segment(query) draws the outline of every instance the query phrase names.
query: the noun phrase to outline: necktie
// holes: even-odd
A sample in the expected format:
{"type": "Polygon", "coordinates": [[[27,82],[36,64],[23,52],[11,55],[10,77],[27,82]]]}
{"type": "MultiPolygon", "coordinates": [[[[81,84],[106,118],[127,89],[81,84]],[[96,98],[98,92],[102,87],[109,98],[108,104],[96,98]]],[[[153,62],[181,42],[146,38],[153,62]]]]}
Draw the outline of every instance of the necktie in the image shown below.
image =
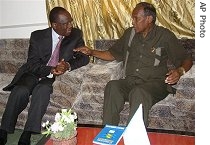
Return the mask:
{"type": "Polygon", "coordinates": [[[53,50],[53,54],[52,54],[50,59],[47,65],[47,66],[51,66],[55,67],[57,64],[59,60],[59,53],[61,42],[63,38],[64,37],[60,36],[58,38],[59,40],[54,51],[53,50]]]}

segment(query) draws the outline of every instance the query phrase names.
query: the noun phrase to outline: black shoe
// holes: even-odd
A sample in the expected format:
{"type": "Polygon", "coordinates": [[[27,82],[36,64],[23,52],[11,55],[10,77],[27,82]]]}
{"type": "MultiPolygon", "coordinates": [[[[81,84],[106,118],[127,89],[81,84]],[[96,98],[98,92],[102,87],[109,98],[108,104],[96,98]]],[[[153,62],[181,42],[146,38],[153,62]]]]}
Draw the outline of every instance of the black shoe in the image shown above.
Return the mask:
{"type": "Polygon", "coordinates": [[[7,141],[7,138],[0,137],[0,145],[5,145],[7,141]]]}
{"type": "Polygon", "coordinates": [[[5,145],[7,141],[7,132],[4,130],[0,129],[0,145],[5,145]]]}
{"type": "Polygon", "coordinates": [[[21,135],[20,139],[19,140],[18,145],[30,145],[31,141],[30,143],[31,133],[32,132],[24,131],[21,135]]]}

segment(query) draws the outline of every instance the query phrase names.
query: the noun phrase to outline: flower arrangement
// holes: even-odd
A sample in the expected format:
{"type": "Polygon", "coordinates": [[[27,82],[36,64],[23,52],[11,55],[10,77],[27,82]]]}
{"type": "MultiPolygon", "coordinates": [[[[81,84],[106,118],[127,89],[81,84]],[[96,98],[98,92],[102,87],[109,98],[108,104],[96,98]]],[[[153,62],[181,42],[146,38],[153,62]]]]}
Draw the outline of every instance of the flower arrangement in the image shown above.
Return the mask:
{"type": "Polygon", "coordinates": [[[62,108],[61,113],[56,113],[55,117],[55,121],[52,125],[49,121],[47,121],[41,125],[43,126],[42,127],[46,128],[46,131],[42,132],[42,134],[46,134],[46,136],[51,135],[51,138],[59,139],[60,140],[64,139],[68,139],[76,135],[76,131],[77,123],[76,118],[77,120],[77,114],[70,109],[69,110],[65,109],[63,109],[62,108]]]}

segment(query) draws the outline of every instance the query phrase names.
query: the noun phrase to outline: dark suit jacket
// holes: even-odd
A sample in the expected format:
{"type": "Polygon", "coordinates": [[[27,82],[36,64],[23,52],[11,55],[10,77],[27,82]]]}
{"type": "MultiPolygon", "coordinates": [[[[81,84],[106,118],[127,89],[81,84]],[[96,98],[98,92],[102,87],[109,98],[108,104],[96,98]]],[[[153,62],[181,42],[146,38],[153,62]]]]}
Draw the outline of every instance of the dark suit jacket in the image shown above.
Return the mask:
{"type": "MultiPolygon", "coordinates": [[[[52,28],[48,28],[43,30],[38,30],[31,33],[30,42],[28,53],[28,58],[26,63],[20,67],[14,78],[10,84],[4,88],[2,89],[5,91],[10,91],[15,85],[22,75],[26,73],[31,73],[38,77],[39,78],[45,77],[49,75],[51,70],[51,66],[46,66],[51,56],[52,50],[52,28]]],[[[60,60],[63,59],[69,62],[71,66],[71,70],[73,70],[89,63],[89,57],[79,52],[74,52],[73,49],[85,45],[84,41],[82,37],[82,31],[76,28],[73,28],[70,35],[64,38],[62,41],[60,48],[60,60]]]]}

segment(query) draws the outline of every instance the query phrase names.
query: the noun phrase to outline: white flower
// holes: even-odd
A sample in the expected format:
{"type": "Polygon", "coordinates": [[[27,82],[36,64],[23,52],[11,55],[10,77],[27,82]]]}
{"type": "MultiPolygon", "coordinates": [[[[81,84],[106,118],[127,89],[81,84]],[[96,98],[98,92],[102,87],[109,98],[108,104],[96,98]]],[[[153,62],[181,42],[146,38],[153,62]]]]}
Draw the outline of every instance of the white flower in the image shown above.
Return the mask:
{"type": "Polygon", "coordinates": [[[74,114],[74,119],[77,119],[77,115],[75,111],[73,114],[74,114]]]}
{"type": "Polygon", "coordinates": [[[59,121],[61,117],[60,113],[56,113],[55,118],[55,122],[58,122],[59,121]]]}
{"type": "Polygon", "coordinates": [[[66,110],[68,109],[63,109],[61,110],[62,114],[68,111],[66,110]]]}
{"type": "Polygon", "coordinates": [[[43,126],[41,127],[45,127],[46,129],[47,130],[41,133],[44,134],[48,135],[50,134],[56,138],[61,139],[69,138],[72,134],[73,135],[76,129],[77,125],[76,118],[77,120],[77,114],[70,109],[69,110],[65,109],[63,109],[62,108],[61,113],[56,113],[55,118],[55,122],[52,124],[51,125],[49,121],[47,121],[41,125],[43,126]]]}
{"type": "Polygon", "coordinates": [[[46,127],[49,123],[48,119],[46,122],[42,124],[42,127],[46,127]]]}
{"type": "Polygon", "coordinates": [[[71,115],[70,117],[68,116],[63,116],[64,121],[68,123],[75,121],[71,119],[71,115]]]}
{"type": "Polygon", "coordinates": [[[53,133],[55,133],[59,131],[60,126],[58,122],[54,122],[56,123],[52,124],[52,126],[50,127],[53,133]]]}

